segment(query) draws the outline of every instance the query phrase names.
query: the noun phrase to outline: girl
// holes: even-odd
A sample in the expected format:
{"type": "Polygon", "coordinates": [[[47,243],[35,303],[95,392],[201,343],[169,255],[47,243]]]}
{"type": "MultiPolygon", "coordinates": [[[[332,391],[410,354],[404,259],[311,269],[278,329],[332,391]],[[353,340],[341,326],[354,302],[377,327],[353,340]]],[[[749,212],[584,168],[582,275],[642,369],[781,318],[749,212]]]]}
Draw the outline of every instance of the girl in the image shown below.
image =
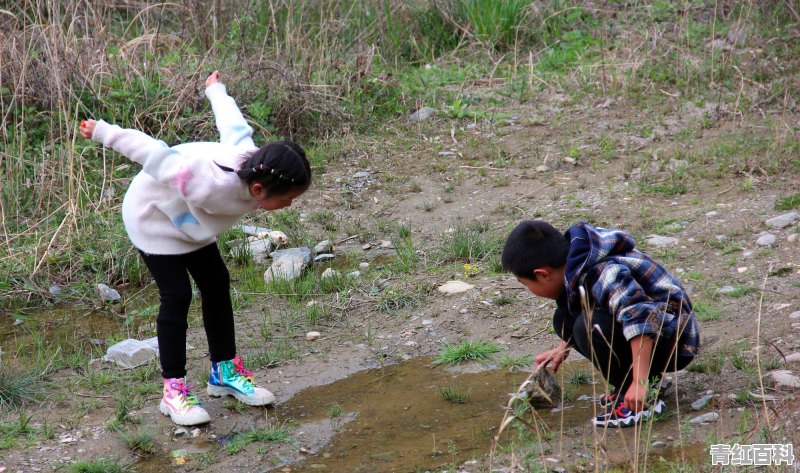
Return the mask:
{"type": "Polygon", "coordinates": [[[257,149],[251,137],[253,131],[219,79],[219,72],[215,71],[206,80],[205,93],[211,103],[221,141],[186,143],[171,147],[139,131],[108,124],[104,121],[86,120],[81,123],[80,132],[83,137],[92,139],[142,165],[143,169],[132,181],[123,201],[122,216],[126,230],[156,282],[160,295],[160,307],[157,319],[157,332],[162,373],[164,380],[160,411],[178,425],[193,425],[209,422],[210,418],[186,382],[186,336],[188,311],[192,296],[189,275],[193,278],[201,294],[203,320],[209,347],[211,370],[207,391],[210,396],[230,395],[247,405],[262,406],[274,402],[276,396],[253,382],[253,373],[245,369],[236,351],[233,314],[230,296],[230,277],[216,244],[217,235],[229,228],[243,215],[259,208],[269,211],[291,206],[293,200],[306,191],[311,183],[311,169],[303,149],[292,141],[277,141],[257,149]]]}

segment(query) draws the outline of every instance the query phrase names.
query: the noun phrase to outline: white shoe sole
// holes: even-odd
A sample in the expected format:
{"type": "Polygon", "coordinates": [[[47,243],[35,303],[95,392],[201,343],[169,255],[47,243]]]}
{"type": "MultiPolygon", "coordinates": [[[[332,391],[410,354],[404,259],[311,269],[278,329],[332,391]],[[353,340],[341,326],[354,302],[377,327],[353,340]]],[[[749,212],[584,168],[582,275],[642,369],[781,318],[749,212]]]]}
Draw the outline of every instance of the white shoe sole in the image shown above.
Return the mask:
{"type": "Polygon", "coordinates": [[[202,424],[210,422],[210,417],[207,412],[203,410],[191,416],[178,416],[162,401],[159,406],[159,409],[161,413],[170,417],[175,424],[185,426],[189,426],[202,424]]]}
{"type": "Polygon", "coordinates": [[[260,398],[253,396],[248,396],[243,394],[232,388],[207,384],[207,395],[216,397],[231,396],[243,403],[250,406],[265,406],[274,403],[276,398],[273,394],[265,390],[267,394],[260,398]]]}
{"type": "Polygon", "coordinates": [[[629,427],[639,423],[640,420],[650,418],[654,414],[661,414],[664,410],[666,406],[663,400],[658,400],[652,410],[647,410],[636,412],[633,416],[623,419],[606,421],[604,420],[593,419],[593,424],[596,426],[625,427],[629,427]]]}

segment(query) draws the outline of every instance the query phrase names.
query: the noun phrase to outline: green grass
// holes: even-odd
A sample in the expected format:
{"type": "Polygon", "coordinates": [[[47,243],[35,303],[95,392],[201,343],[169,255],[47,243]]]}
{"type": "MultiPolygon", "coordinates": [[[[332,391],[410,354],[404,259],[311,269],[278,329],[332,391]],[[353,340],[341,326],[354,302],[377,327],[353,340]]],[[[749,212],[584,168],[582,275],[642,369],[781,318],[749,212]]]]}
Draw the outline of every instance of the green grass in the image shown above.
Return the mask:
{"type": "Polygon", "coordinates": [[[267,348],[245,356],[247,366],[251,369],[258,369],[264,367],[270,367],[278,365],[283,362],[295,359],[300,355],[299,349],[288,340],[273,340],[267,348]]]}
{"type": "Polygon", "coordinates": [[[42,381],[42,377],[45,373],[37,372],[32,369],[23,370],[2,366],[0,369],[0,410],[5,410],[11,408],[18,407],[28,403],[34,403],[42,399],[45,389],[45,385],[42,381]]]}
{"type": "Polygon", "coordinates": [[[463,387],[459,386],[448,386],[444,387],[440,387],[439,392],[441,399],[447,401],[458,404],[463,404],[468,402],[470,398],[470,392],[463,387]]]}
{"type": "Polygon", "coordinates": [[[524,369],[529,368],[534,364],[534,359],[531,354],[527,354],[519,356],[512,356],[505,354],[499,358],[498,363],[501,367],[511,370],[518,369],[524,369]]]}
{"type": "Polygon", "coordinates": [[[19,443],[32,443],[37,433],[36,429],[30,425],[31,417],[23,411],[19,411],[16,422],[0,423],[0,450],[18,447],[19,443]]]}
{"type": "Polygon", "coordinates": [[[722,310],[711,302],[699,300],[694,302],[693,307],[695,313],[700,321],[708,321],[719,320],[723,314],[722,310]]]}
{"type": "Polygon", "coordinates": [[[248,431],[239,433],[233,437],[225,444],[224,449],[228,454],[233,455],[242,451],[250,444],[267,442],[274,443],[283,443],[291,445],[296,448],[300,447],[291,437],[291,431],[288,427],[282,426],[280,427],[270,427],[254,428],[248,431]]]}
{"type": "Polygon", "coordinates": [[[492,359],[494,355],[502,350],[497,344],[478,339],[476,340],[467,340],[455,345],[446,343],[439,354],[434,360],[434,365],[445,364],[458,364],[470,361],[487,361],[492,359]]]}
{"type": "Polygon", "coordinates": [[[118,432],[118,437],[126,447],[138,456],[150,456],[156,453],[158,449],[155,442],[156,438],[156,434],[151,430],[143,428],[136,428],[136,429],[118,432]]]}
{"type": "Polygon", "coordinates": [[[445,243],[441,251],[443,258],[447,261],[465,260],[471,262],[479,261],[490,256],[496,256],[501,252],[504,241],[503,237],[490,231],[490,227],[486,224],[475,222],[469,225],[465,225],[461,223],[457,224],[452,234],[445,243]]]}
{"type": "Polygon", "coordinates": [[[792,195],[781,199],[776,202],[774,206],[776,210],[780,210],[782,211],[795,209],[800,207],[800,193],[796,193],[792,195]]]}
{"type": "Polygon", "coordinates": [[[87,460],[80,460],[77,462],[66,467],[66,471],[70,473],[135,473],[136,471],[132,464],[109,458],[97,458],[99,459],[87,460]]]}

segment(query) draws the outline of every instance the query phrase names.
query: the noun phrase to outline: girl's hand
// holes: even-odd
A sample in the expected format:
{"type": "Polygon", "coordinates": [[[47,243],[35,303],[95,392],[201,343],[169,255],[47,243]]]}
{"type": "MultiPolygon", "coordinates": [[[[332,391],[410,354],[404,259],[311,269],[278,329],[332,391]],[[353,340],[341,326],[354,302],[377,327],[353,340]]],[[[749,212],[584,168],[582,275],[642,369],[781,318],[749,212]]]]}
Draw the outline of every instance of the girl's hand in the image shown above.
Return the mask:
{"type": "Polygon", "coordinates": [[[219,80],[220,75],[218,71],[215,70],[215,71],[211,73],[205,81],[205,87],[207,88],[213,84],[221,82],[219,80]]]}
{"type": "Polygon", "coordinates": [[[84,120],[81,122],[79,131],[81,136],[88,139],[91,139],[97,122],[94,120],[88,119],[90,120],[84,120]]]}

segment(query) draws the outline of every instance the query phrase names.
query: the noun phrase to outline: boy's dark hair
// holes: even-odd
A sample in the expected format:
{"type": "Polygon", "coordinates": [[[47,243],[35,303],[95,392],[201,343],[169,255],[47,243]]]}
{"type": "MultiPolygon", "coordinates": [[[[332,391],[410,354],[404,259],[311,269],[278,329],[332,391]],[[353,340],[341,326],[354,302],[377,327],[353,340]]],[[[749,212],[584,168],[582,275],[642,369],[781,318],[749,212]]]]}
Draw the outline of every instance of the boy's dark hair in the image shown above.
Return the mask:
{"type": "Polygon", "coordinates": [[[297,189],[307,189],[311,186],[312,174],[311,168],[303,149],[293,141],[285,140],[269,143],[250,154],[241,166],[240,170],[236,171],[237,175],[249,185],[254,182],[260,183],[266,190],[268,195],[282,195],[297,189]]]}
{"type": "Polygon", "coordinates": [[[503,268],[516,276],[534,279],[533,270],[545,267],[558,268],[565,265],[569,248],[569,244],[563,234],[551,225],[541,220],[531,220],[522,222],[515,227],[509,235],[505,244],[501,260],[503,268]]]}

